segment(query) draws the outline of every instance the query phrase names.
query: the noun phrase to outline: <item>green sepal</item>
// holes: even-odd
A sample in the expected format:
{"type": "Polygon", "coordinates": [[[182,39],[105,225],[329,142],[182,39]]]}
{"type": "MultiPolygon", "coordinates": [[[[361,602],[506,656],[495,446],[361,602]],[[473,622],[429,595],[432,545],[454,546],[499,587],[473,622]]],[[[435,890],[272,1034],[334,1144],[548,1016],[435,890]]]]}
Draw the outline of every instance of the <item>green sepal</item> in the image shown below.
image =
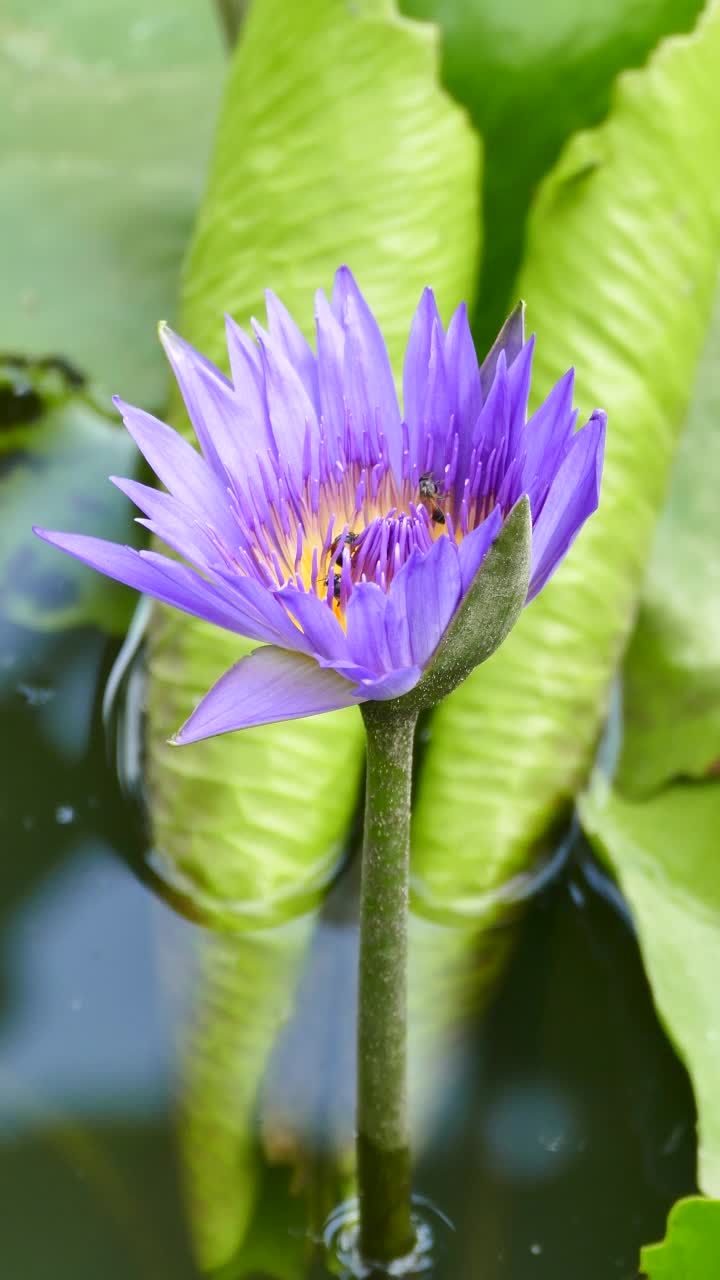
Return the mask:
{"type": "Polygon", "coordinates": [[[516,304],[504,323],[480,367],[480,379],[483,399],[487,398],[494,379],[500,352],[505,351],[508,365],[512,363],[519,353],[525,343],[525,319],[526,305],[524,300],[520,300],[516,304]]]}
{"type": "Polygon", "coordinates": [[[423,709],[435,706],[465,680],[474,668],[488,659],[504,641],[519,617],[527,597],[530,576],[532,527],[529,498],[525,495],[515,505],[485,557],[440,644],[430,665],[415,688],[397,702],[423,709]]]}

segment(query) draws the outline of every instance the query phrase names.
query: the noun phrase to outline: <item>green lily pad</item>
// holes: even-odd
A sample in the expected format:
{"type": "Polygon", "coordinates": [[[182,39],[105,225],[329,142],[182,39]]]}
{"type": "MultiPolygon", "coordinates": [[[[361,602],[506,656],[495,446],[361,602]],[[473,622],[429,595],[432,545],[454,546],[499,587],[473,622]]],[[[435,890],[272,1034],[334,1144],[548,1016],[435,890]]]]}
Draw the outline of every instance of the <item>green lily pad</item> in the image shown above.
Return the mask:
{"type": "Polygon", "coordinates": [[[686,1198],[674,1204],[668,1219],[666,1239],[659,1244],[645,1246],[641,1252],[641,1267],[647,1280],[710,1280],[715,1273],[720,1252],[720,1202],[696,1198],[686,1198]]]}
{"type": "Polygon", "coordinates": [[[125,498],[108,481],[108,474],[136,474],[139,460],[135,446],[115,415],[110,420],[74,370],[54,362],[34,363],[16,358],[0,362],[0,584],[4,617],[14,623],[41,630],[55,630],[92,623],[109,632],[124,633],[136,602],[135,594],[62,554],[33,535],[32,524],[81,532],[139,546],[143,538],[125,498]]]}
{"type": "MultiPolygon", "coordinates": [[[[398,367],[412,312],[424,285],[432,280],[445,307],[467,296],[473,280],[477,243],[478,145],[464,116],[437,85],[436,37],[432,29],[398,20],[390,5],[323,0],[311,6],[288,7],[283,0],[255,0],[231,67],[206,197],[185,271],[181,331],[203,351],[225,364],[223,314],[228,309],[242,323],[264,312],[263,288],[271,286],[311,334],[314,289],[330,285],[337,265],[349,261],[376,312],[398,367]]],[[[358,798],[363,758],[363,729],[357,710],[264,727],[175,751],[164,745],[202,694],[247,648],[233,636],[159,609],[151,638],[148,742],[155,836],[169,870],[206,909],[225,911],[235,924],[264,923],[308,906],[336,869],[358,798]]]]}
{"type": "Polygon", "coordinates": [[[720,786],[716,783],[678,783],[645,802],[631,803],[599,784],[581,801],[581,819],[592,842],[609,863],[632,910],[658,1013],[690,1074],[698,1105],[699,1185],[709,1195],[720,1195],[720,986],[720,864],[717,857],[720,826],[720,786]]]}
{"type": "Polygon", "coordinates": [[[484,140],[486,156],[483,195],[486,251],[474,327],[480,346],[489,345],[513,300],[509,289],[522,261],[527,216],[533,193],[571,133],[600,124],[610,109],[613,80],[623,69],[642,66],[662,37],[690,30],[703,6],[702,0],[656,0],[652,3],[630,4],[625,0],[512,0],[403,0],[402,9],[411,16],[439,22],[443,36],[443,81],[454,96],[467,110],[484,140]]]}
{"type": "Polygon", "coordinates": [[[533,393],[536,404],[573,361],[577,367],[576,394],[584,418],[598,404],[609,410],[608,442],[600,505],[552,582],[524,614],[503,647],[436,710],[418,792],[413,833],[414,871],[424,899],[450,911],[471,915],[480,910],[484,895],[524,868],[581,785],[590,766],[611,683],[629,629],[709,319],[720,252],[720,201],[714,161],[720,124],[720,10],[713,6],[692,36],[666,41],[643,70],[624,73],[618,80],[608,121],[595,131],[574,136],[541,189],[530,218],[527,252],[516,293],[527,300],[529,324],[538,334],[533,393]]]}
{"type": "Polygon", "coordinates": [[[174,311],[177,276],[201,190],[224,65],[220,31],[210,4],[181,0],[120,0],[99,10],[91,0],[6,0],[0,19],[0,188],[0,273],[3,283],[0,311],[0,349],[43,355],[61,353],[114,390],[149,407],[161,405],[167,384],[165,363],[151,338],[156,322],[174,311]]]}
{"type": "Polygon", "coordinates": [[[720,469],[720,298],[719,294],[684,435],[674,467],[669,500],[659,525],[644,587],[639,615],[624,666],[624,737],[617,785],[628,794],[648,793],[678,776],[703,776],[720,758],[720,518],[718,500],[720,469]]]}

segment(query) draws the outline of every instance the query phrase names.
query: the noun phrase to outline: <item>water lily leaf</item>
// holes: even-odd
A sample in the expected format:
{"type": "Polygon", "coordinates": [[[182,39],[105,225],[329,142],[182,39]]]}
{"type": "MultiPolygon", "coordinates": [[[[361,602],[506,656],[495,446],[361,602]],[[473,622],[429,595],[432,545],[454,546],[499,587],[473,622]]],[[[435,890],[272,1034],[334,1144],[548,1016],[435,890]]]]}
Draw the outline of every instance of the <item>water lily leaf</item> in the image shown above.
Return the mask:
{"type": "Polygon", "coordinates": [[[32,522],[55,528],[71,527],[78,531],[140,546],[141,538],[125,499],[107,480],[108,473],[132,475],[138,468],[138,451],[118,420],[112,420],[100,409],[78,373],[59,361],[30,362],[17,357],[0,362],[0,585],[4,616],[11,621],[37,630],[55,630],[92,623],[107,631],[121,633],[126,629],[136,600],[133,593],[101,575],[90,574],[76,561],[61,556],[32,534],[32,522]]]}
{"type": "Polygon", "coordinates": [[[718,513],[718,484],[720,477],[720,299],[718,295],[686,428],[674,466],[669,501],[660,521],[644,587],[637,624],[627,653],[624,670],[624,738],[617,785],[628,794],[648,792],[679,776],[703,776],[720,757],[720,517],[718,513]]]}
{"type": "MultiPolygon", "coordinates": [[[[462,114],[438,87],[435,39],[432,29],[397,20],[391,5],[322,0],[312,6],[287,6],[283,0],[257,0],[251,7],[230,74],[207,191],[185,273],[181,330],[212,357],[225,364],[222,312],[229,310],[241,323],[264,313],[263,290],[270,285],[312,335],[314,289],[329,283],[342,260],[350,262],[386,334],[398,369],[411,315],[423,286],[432,279],[445,307],[467,294],[472,283],[477,242],[477,142],[462,114]]],[[[246,650],[232,637],[159,609],[151,642],[148,743],[156,841],[187,885],[209,905],[223,902],[238,922],[260,922],[298,909],[319,893],[336,866],[358,794],[362,764],[362,726],[357,710],[250,730],[176,751],[164,746],[202,693],[246,650]]]]}
{"type": "Polygon", "coordinates": [[[539,334],[534,381],[536,403],[574,360],[577,369],[576,396],[584,417],[598,404],[609,410],[608,444],[600,505],[551,584],[526,611],[504,646],[435,711],[416,807],[413,843],[415,875],[425,900],[472,915],[483,895],[522,867],[580,786],[589,766],[614,671],[627,634],[709,317],[720,251],[720,203],[714,163],[720,119],[720,9],[714,4],[693,34],[663,43],[644,70],[623,73],[616,84],[609,120],[597,130],[574,136],[540,192],[530,218],[527,252],[516,294],[527,298],[530,327],[539,334]]]}
{"type": "Polygon", "coordinates": [[[170,0],[120,0],[103,8],[101,22],[96,5],[68,0],[6,0],[0,19],[0,99],[3,104],[0,155],[0,276],[4,283],[0,308],[0,348],[42,355],[61,352],[111,388],[150,407],[163,403],[167,369],[151,337],[158,319],[173,311],[177,274],[199,198],[224,64],[220,32],[209,4],[170,0]]]}
{"type": "Polygon", "coordinates": [[[281,929],[235,935],[205,936],[196,995],[196,1012],[182,1054],[181,1136],[190,1216],[198,1259],[202,1267],[211,1271],[227,1262],[241,1245],[256,1208],[260,1172],[258,1118],[258,1093],[264,1067],[278,1028],[290,1015],[296,979],[314,920],[308,915],[281,929]]]}
{"type": "Polygon", "coordinates": [[[522,258],[528,208],[536,186],[556,161],[560,148],[574,131],[598,125],[609,112],[613,80],[623,69],[642,66],[659,41],[669,34],[689,31],[703,6],[702,0],[656,0],[651,4],[628,4],[626,0],[547,0],[542,4],[518,0],[403,0],[402,11],[414,17],[439,22],[443,37],[443,81],[458,102],[465,106],[484,140],[486,158],[483,196],[486,251],[473,327],[481,347],[488,346],[513,300],[509,290],[522,258]]]}
{"type": "Polygon", "coordinates": [[[608,790],[605,784],[597,784],[581,802],[581,819],[592,842],[608,860],[634,916],[644,960],[658,1012],[690,1074],[697,1100],[699,1184],[708,1195],[720,1195],[720,1109],[717,1086],[720,1075],[720,994],[717,977],[720,967],[720,867],[717,856],[717,838],[720,827],[720,786],[716,783],[678,783],[645,802],[633,803],[608,790]]]}
{"type": "Polygon", "coordinates": [[[720,1202],[694,1197],[681,1200],[673,1206],[668,1219],[666,1239],[661,1243],[645,1246],[641,1252],[641,1268],[648,1280],[709,1280],[715,1271],[720,1253],[720,1202]]]}

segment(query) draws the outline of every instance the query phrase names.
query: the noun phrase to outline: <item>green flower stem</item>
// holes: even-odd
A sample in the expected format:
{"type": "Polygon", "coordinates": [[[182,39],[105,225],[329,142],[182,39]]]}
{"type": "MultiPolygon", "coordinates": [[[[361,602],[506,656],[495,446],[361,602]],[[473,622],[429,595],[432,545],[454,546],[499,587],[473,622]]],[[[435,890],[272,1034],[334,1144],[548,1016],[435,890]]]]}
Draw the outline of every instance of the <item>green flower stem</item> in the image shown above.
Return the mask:
{"type": "Polygon", "coordinates": [[[360,1251],[366,1260],[384,1264],[411,1251],[414,1241],[411,1208],[409,1133],[407,1110],[407,930],[412,761],[417,711],[399,706],[398,702],[367,702],[362,708],[367,737],[367,772],[361,896],[358,1027],[357,1153],[360,1214],[360,1251]]]}

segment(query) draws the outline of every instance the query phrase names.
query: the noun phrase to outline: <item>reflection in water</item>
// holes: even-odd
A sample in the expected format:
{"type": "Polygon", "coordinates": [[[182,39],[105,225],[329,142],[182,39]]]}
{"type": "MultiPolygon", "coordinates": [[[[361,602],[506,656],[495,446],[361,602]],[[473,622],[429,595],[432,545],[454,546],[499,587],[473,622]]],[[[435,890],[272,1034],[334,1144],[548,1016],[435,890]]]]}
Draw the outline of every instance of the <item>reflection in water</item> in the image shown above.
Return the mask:
{"type": "MultiPolygon", "coordinates": [[[[595,891],[602,877],[593,864],[585,875],[586,851],[580,845],[574,862],[530,904],[511,963],[488,1007],[489,989],[482,976],[497,978],[491,943],[461,934],[433,949],[416,945],[440,936],[423,921],[414,920],[414,1148],[417,1189],[448,1215],[456,1228],[433,1268],[434,1280],[577,1280],[634,1280],[639,1244],[660,1234],[673,1199],[692,1190],[694,1161],[693,1107],[689,1084],[655,1019],[634,939],[606,894],[595,891]],[[447,1015],[448,1006],[464,1011],[456,1023],[447,1015]],[[436,985],[424,981],[431,967],[436,985]]],[[[214,1270],[226,1280],[260,1274],[293,1280],[329,1274],[322,1238],[322,1220],[352,1189],[352,1107],[354,1079],[355,884],[351,871],[328,899],[310,937],[285,929],[272,948],[251,935],[222,940],[225,980],[198,989],[199,1008],[213,1011],[213,1035],[203,1054],[218,1067],[186,1100],[199,1117],[211,1107],[215,1144],[185,1149],[196,1190],[223,1150],[218,1189],[232,1167],[244,1169],[223,1201],[227,1219],[214,1270]],[[275,1037],[257,994],[277,980],[275,1037]],[[293,998],[282,1008],[282,965],[293,998]],[[255,1045],[255,1057],[243,1058],[243,1043],[255,1045]]],[[[201,1232],[207,1231],[208,1200],[193,1204],[201,1232]]],[[[501,954],[513,935],[495,932],[501,954]]],[[[212,1203],[212,1221],[221,1222],[217,1203],[212,1203]]]]}
{"type": "Polygon", "coordinates": [[[167,1014],[159,993],[145,980],[153,965],[150,901],[139,903],[137,888],[123,867],[98,843],[85,838],[18,910],[3,934],[4,966],[13,995],[13,1005],[0,1026],[0,1133],[14,1136],[41,1120],[43,1109],[61,1112],[71,1109],[75,1116],[101,1115],[110,1118],[151,1116],[165,1103],[172,1065],[167,1014]],[[39,1117],[26,1107],[18,1108],[14,1086],[8,1096],[6,1082],[21,1082],[24,1096],[42,1099],[39,1117]]]}
{"type": "MultiPolygon", "coordinates": [[[[138,822],[106,764],[96,697],[107,643],[93,630],[40,638],[12,627],[0,636],[5,757],[0,955],[0,1191],[4,1210],[3,1265],[21,1280],[186,1280],[198,1275],[187,1240],[187,1221],[202,1271],[223,1280],[322,1280],[331,1265],[322,1237],[327,1216],[352,1193],[357,866],[352,864],[316,909],[276,927],[246,934],[211,933],[169,912],[110,851],[139,864],[138,822]],[[78,696],[78,671],[88,683],[78,696]]],[[[570,866],[527,905],[524,917],[481,930],[411,919],[411,1079],[416,1187],[454,1223],[434,1261],[433,1280],[632,1280],[639,1243],[661,1235],[668,1205],[694,1185],[694,1110],[687,1079],[658,1027],[634,940],[611,888],[579,847],[570,866]]]]}

